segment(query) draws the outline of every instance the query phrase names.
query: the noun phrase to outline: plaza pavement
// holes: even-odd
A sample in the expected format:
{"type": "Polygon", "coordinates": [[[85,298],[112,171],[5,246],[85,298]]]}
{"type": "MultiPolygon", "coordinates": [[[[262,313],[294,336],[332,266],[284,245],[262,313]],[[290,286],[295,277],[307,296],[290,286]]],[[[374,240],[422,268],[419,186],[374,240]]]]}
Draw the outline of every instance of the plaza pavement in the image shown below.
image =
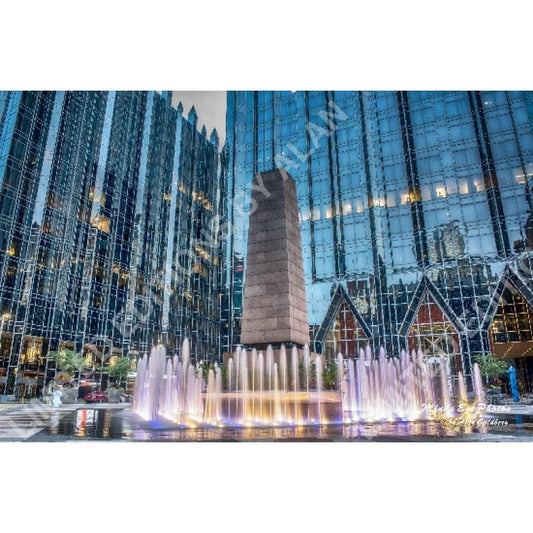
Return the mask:
{"type": "MultiPolygon", "coordinates": [[[[24,404],[0,404],[0,442],[13,441],[64,441],[77,436],[72,433],[64,433],[64,426],[70,424],[64,419],[79,409],[122,411],[120,415],[121,425],[110,438],[115,439],[196,441],[215,440],[284,440],[377,440],[396,441],[403,440],[424,442],[429,441],[455,440],[470,441],[515,441],[520,440],[531,441],[533,434],[533,405],[518,404],[499,406],[490,406],[487,411],[488,418],[513,417],[508,428],[494,428],[485,434],[448,435],[442,431],[422,435],[397,435],[388,433],[382,434],[378,424],[364,429],[365,434],[344,434],[342,428],[324,427],[319,430],[320,436],[315,435],[316,429],[302,428],[303,432],[313,431],[308,435],[291,435],[290,430],[279,429],[280,437],[270,433],[268,428],[255,428],[248,437],[241,431],[230,428],[198,428],[194,430],[167,431],[163,426],[158,433],[137,418],[131,410],[131,403],[101,404],[92,404],[84,403],[68,404],[55,408],[37,401],[24,404]],[[516,423],[513,415],[525,415],[524,420],[516,423]]],[[[95,434],[86,436],[93,438],[108,438],[95,434]]],[[[354,426],[354,430],[361,430],[354,426]]]]}
{"type": "Polygon", "coordinates": [[[68,414],[76,410],[90,407],[92,409],[109,409],[118,408],[122,409],[132,406],[128,403],[112,404],[89,404],[85,403],[65,404],[59,407],[53,407],[37,400],[32,402],[23,404],[13,403],[6,403],[0,404],[0,441],[16,441],[25,440],[35,435],[44,429],[59,424],[60,420],[68,414]]]}

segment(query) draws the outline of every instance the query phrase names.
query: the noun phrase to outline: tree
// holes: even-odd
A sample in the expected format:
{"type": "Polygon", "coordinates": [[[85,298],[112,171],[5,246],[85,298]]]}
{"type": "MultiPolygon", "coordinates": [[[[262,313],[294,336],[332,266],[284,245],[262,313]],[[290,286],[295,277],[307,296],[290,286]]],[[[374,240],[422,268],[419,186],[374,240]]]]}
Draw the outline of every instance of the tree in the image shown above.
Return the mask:
{"type": "Polygon", "coordinates": [[[73,350],[62,350],[58,351],[52,351],[48,353],[47,358],[55,362],[57,368],[62,371],[68,374],[73,378],[80,370],[86,366],[86,362],[84,358],[73,350]]]}
{"type": "Polygon", "coordinates": [[[205,381],[207,383],[209,372],[209,370],[213,370],[214,373],[215,371],[215,367],[214,363],[201,361],[198,365],[201,368],[202,372],[202,377],[205,381]]]}
{"type": "Polygon", "coordinates": [[[98,371],[106,374],[111,378],[118,382],[119,386],[123,379],[127,378],[128,374],[131,370],[132,366],[132,358],[128,357],[118,357],[108,366],[103,366],[97,369],[98,371]]]}
{"type": "Polygon", "coordinates": [[[505,373],[507,369],[507,363],[505,360],[496,358],[493,354],[489,353],[487,354],[479,354],[474,356],[474,360],[478,363],[481,374],[484,375],[487,381],[491,378],[497,377],[501,374],[505,373]]]}
{"type": "Polygon", "coordinates": [[[335,390],[337,387],[337,366],[334,364],[330,364],[325,366],[322,373],[323,385],[325,390],[335,390]]]}

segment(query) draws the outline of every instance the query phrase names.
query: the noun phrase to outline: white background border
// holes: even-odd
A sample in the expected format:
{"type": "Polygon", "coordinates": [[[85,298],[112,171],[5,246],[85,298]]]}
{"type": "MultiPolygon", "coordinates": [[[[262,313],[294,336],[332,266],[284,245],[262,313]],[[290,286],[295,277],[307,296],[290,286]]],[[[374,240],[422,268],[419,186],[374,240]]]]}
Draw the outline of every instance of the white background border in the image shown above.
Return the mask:
{"type": "MultiPolygon", "coordinates": [[[[273,0],[266,2],[202,0],[194,3],[128,0],[93,0],[89,2],[26,0],[0,7],[0,89],[144,89],[171,90],[286,89],[532,89],[531,36],[531,8],[522,1],[402,1],[342,2],[337,0],[297,2],[273,0]]],[[[0,444],[2,531],[213,531],[254,532],[301,531],[477,531],[510,531],[529,523],[533,444],[351,443],[253,444],[73,443],[0,444]]]]}

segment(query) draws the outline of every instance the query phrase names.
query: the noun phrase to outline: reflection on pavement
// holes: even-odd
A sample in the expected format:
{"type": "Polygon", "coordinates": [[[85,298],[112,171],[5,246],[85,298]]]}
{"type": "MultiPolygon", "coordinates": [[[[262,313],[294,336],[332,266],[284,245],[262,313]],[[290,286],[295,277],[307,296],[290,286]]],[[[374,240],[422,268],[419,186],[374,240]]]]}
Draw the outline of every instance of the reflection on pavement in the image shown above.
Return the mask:
{"type": "Polygon", "coordinates": [[[205,441],[393,441],[419,441],[466,440],[470,441],[533,440],[533,417],[522,415],[498,415],[497,419],[506,423],[458,431],[445,430],[435,422],[429,421],[407,422],[391,422],[279,427],[212,427],[180,428],[151,424],[143,420],[129,409],[81,408],[57,420],[30,439],[43,441],[89,439],[96,440],[157,441],[200,442],[205,441]]]}

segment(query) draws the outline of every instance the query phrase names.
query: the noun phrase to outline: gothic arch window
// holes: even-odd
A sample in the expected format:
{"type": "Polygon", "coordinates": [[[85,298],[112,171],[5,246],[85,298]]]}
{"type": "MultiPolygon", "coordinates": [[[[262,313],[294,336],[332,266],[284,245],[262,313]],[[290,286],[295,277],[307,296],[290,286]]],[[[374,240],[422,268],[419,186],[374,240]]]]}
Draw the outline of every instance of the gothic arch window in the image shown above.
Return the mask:
{"type": "Polygon", "coordinates": [[[511,282],[507,281],[504,288],[493,319],[489,329],[489,339],[491,346],[491,351],[498,357],[504,358],[510,361],[512,360],[517,372],[517,379],[520,391],[533,391],[533,310],[526,300],[518,290],[511,282]]]}
{"type": "Polygon", "coordinates": [[[441,356],[447,357],[449,362],[449,371],[453,376],[462,371],[460,341],[456,329],[428,291],[426,290],[409,331],[408,336],[408,346],[410,350],[420,350],[431,362],[438,363],[441,356]]]}
{"type": "MultiPolygon", "coordinates": [[[[527,343],[533,341],[533,311],[519,292],[511,283],[507,282],[503,292],[490,328],[492,342],[498,352],[499,348],[495,345],[508,345],[511,343],[527,343]]],[[[523,355],[523,354],[514,353],[510,355],[523,355]]],[[[532,351],[529,355],[533,355],[532,351]]]]}
{"type": "Polygon", "coordinates": [[[324,353],[327,358],[333,358],[339,353],[346,357],[355,357],[359,354],[359,349],[365,347],[369,341],[357,319],[346,303],[342,303],[335,317],[331,328],[325,340],[324,347],[324,353]]]}

